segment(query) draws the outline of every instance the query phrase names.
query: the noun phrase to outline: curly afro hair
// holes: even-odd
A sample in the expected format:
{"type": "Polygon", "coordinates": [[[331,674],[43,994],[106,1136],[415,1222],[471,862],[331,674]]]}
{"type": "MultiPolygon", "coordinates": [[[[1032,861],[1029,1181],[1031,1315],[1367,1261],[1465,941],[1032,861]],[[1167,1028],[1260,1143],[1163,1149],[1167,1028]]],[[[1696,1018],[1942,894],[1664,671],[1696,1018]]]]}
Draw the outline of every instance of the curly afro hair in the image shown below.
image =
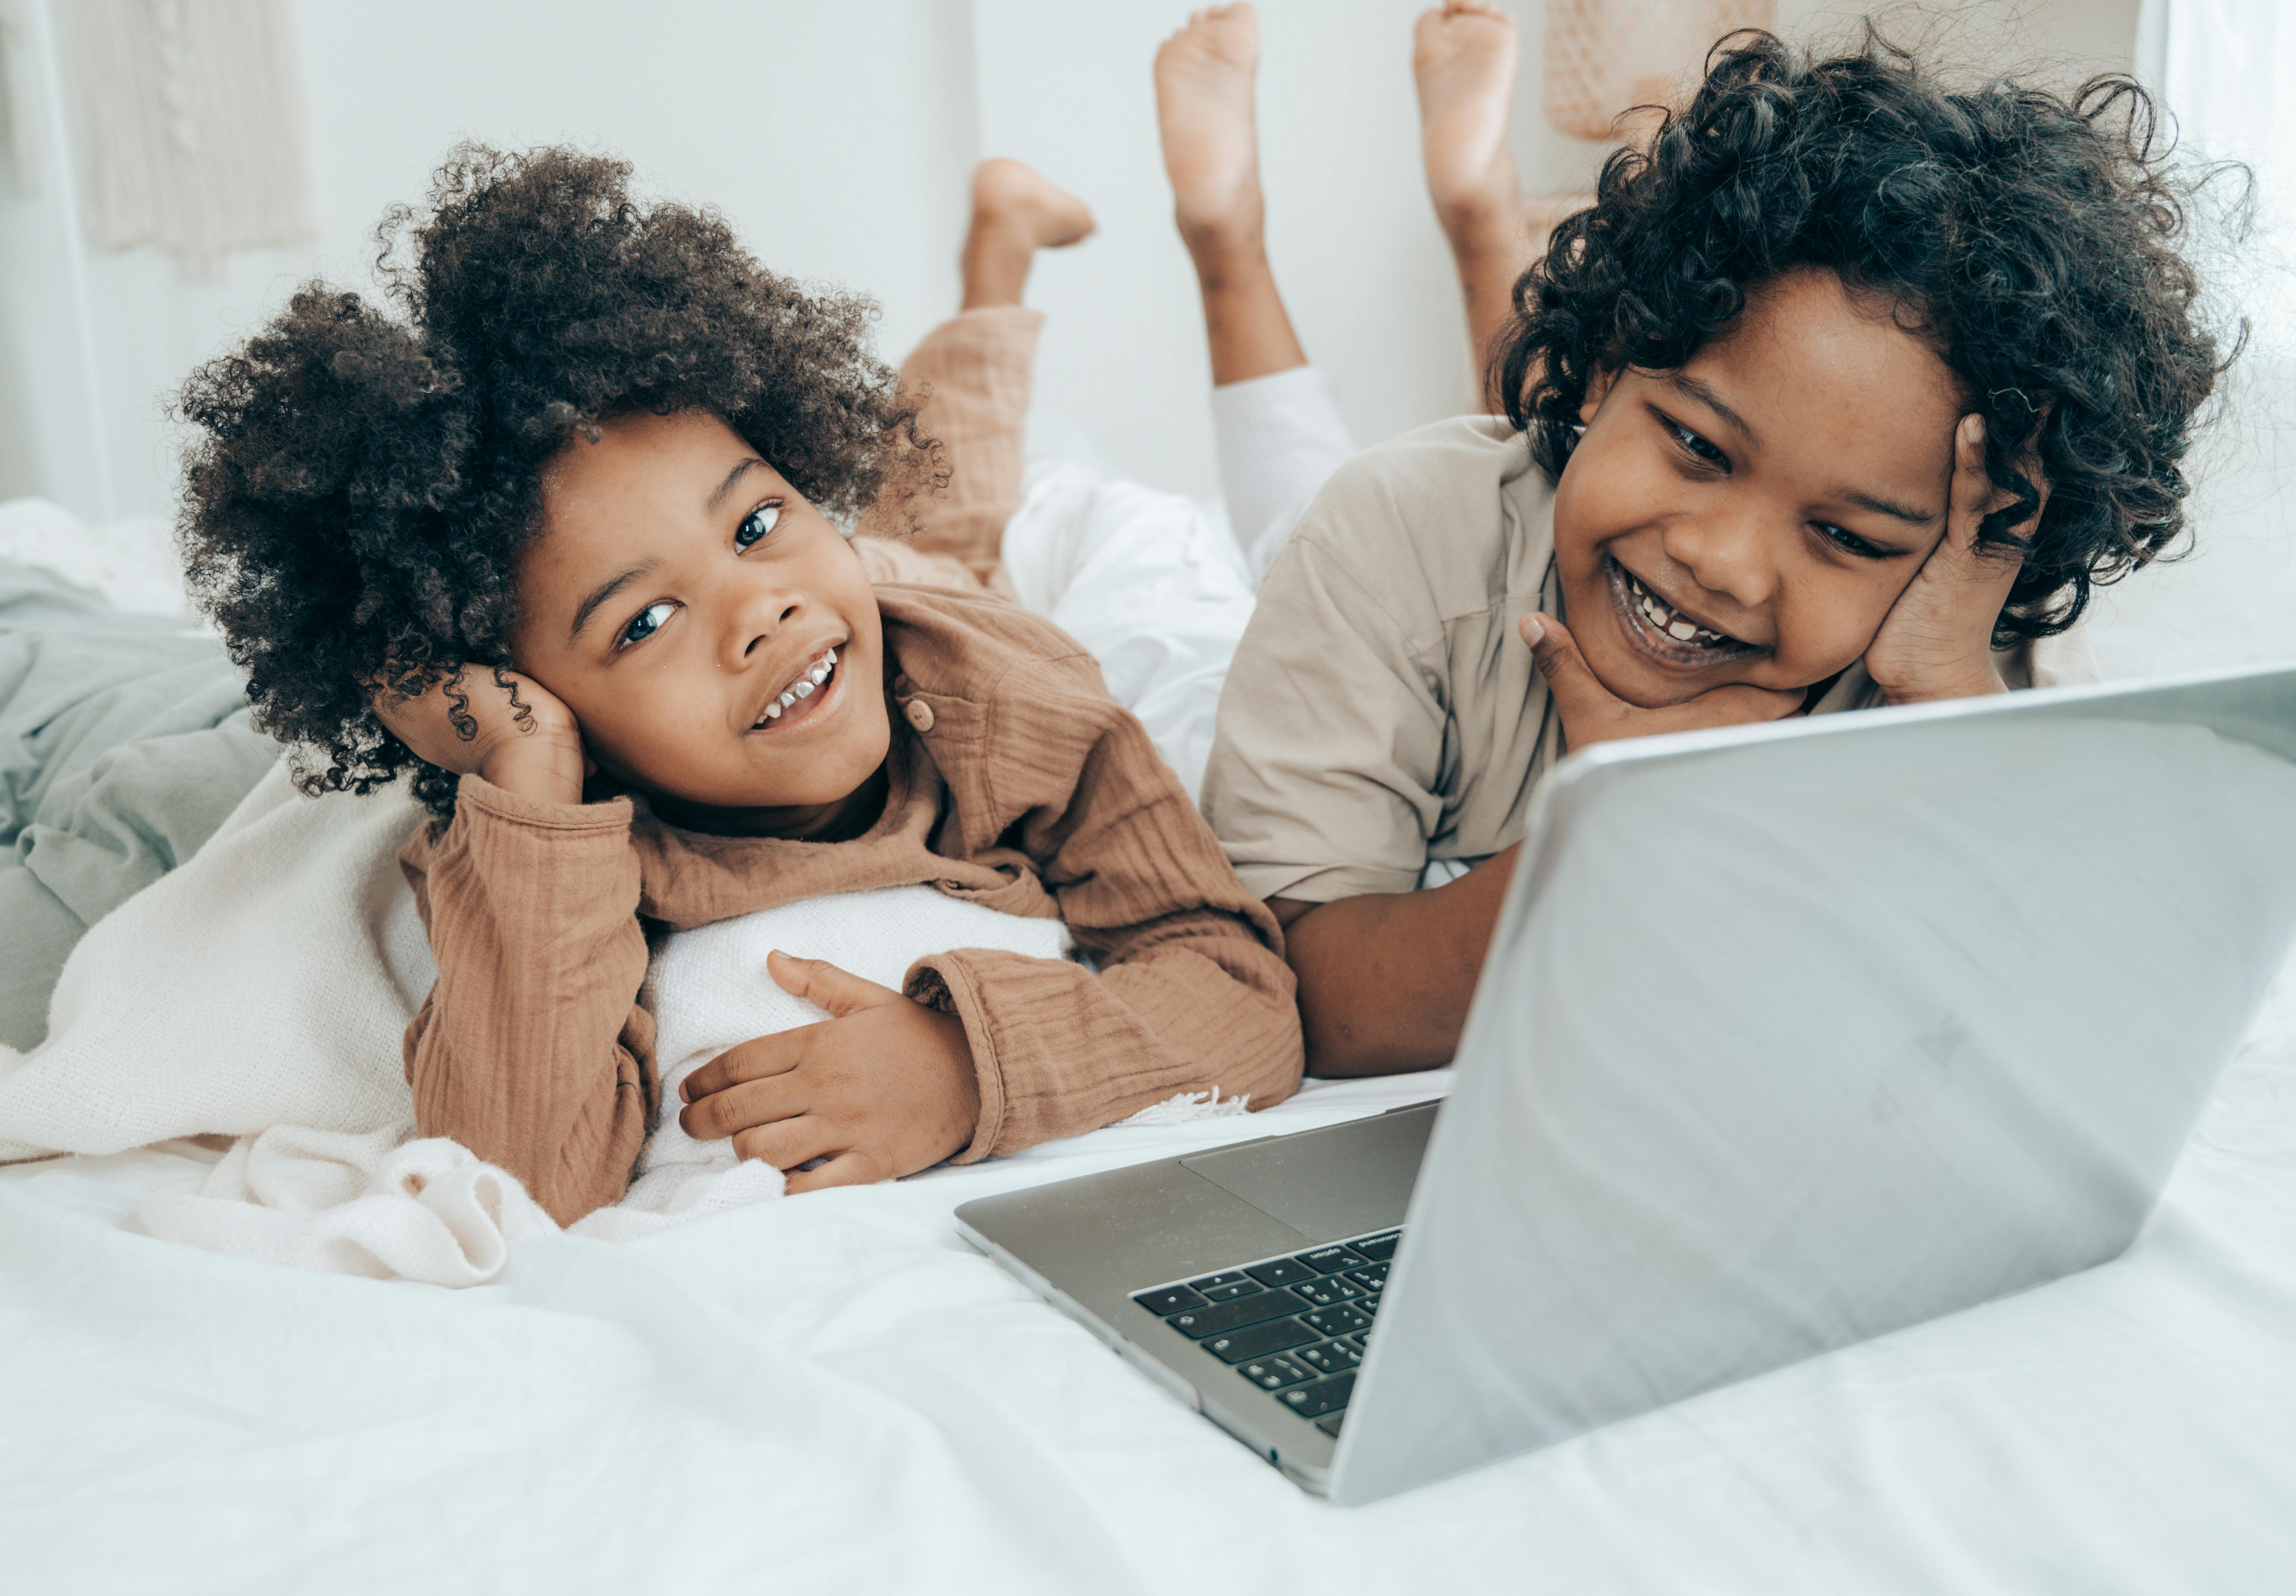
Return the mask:
{"type": "Polygon", "coordinates": [[[1550,479],[1558,479],[1576,443],[1589,380],[1604,369],[1676,370],[1736,318],[1752,290],[1798,266],[1830,269],[1855,291],[1889,301],[1900,323],[1932,344],[1987,426],[1987,471],[2015,501],[1984,519],[1980,546],[2023,552],[2023,565],[1996,627],[1997,646],[2063,631],[2085,610],[2092,589],[2158,557],[2182,528],[2183,461],[2195,415],[2227,361],[2199,315],[2198,280],[2177,246],[2187,231],[2190,192],[2171,171],[2150,95],[2127,77],[2095,78],[2068,98],[2002,80],[1956,93],[1869,29],[1857,52],[1815,58],[1764,32],[1734,34],[1718,44],[1691,102],[1665,115],[1644,149],[1615,152],[1602,169],[1595,203],[1554,228],[1548,254],[1516,283],[1513,325],[1494,354],[1495,386],[1550,479]],[[2016,462],[2031,449],[2052,492],[2029,543],[2011,535],[2038,499],[2016,462]]]}
{"type": "Polygon", "coordinates": [[[616,413],[714,411],[808,498],[836,518],[895,512],[941,479],[938,446],[916,431],[917,407],[870,346],[874,305],[859,296],[810,291],[759,266],[715,213],[632,199],[627,163],[555,147],[515,153],[463,144],[436,174],[427,213],[395,207],[378,229],[378,270],[399,318],[354,294],[314,281],[245,346],[194,371],[176,402],[176,416],[195,428],[178,530],[192,589],[244,668],[258,725],[314,752],[298,773],[306,790],[370,791],[413,767],[416,794],[437,813],[451,811],[455,777],[420,761],[373,715],[365,687],[386,669],[412,690],[470,667],[506,667],[520,553],[540,530],[539,471],[573,433],[616,413]]]}

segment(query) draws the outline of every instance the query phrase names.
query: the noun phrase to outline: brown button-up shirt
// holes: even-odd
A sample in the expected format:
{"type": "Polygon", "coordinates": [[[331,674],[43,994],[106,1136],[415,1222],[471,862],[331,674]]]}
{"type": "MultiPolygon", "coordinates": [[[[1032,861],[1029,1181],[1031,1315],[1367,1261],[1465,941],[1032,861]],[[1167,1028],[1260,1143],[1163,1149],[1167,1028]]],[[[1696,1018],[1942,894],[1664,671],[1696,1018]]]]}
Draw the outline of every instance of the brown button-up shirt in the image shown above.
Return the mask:
{"type": "Polygon", "coordinates": [[[439,974],[404,1044],[419,1134],[448,1136],[515,1174],[562,1224],[620,1198],[660,1103],[652,1018],[636,1000],[648,960],[642,919],[676,930],[825,894],[922,882],[1007,913],[1061,919],[1096,967],[988,950],[956,950],[920,959],[906,978],[908,995],[962,1018],[977,1071],[981,1111],[964,1162],[1102,1126],[1177,1093],[1213,1088],[1269,1106],[1297,1089],[1304,1056],[1291,977],[1273,917],[1238,881],[1215,839],[1136,718],[1109,698],[1092,658],[1049,624],[996,598],[889,585],[877,588],[897,708],[885,811],[864,836],[837,843],[706,835],[674,829],[628,798],[580,806],[531,803],[466,775],[450,823],[417,832],[400,856],[429,930],[439,974]]]}

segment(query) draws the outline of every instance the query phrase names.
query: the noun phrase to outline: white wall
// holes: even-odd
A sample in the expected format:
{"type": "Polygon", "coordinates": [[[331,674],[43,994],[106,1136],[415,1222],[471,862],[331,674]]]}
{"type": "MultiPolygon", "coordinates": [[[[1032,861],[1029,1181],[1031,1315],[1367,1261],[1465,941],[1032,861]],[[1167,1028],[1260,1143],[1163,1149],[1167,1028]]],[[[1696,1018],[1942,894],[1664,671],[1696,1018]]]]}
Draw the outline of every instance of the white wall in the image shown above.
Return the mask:
{"type": "MultiPolygon", "coordinates": [[[[429,170],[458,135],[515,143],[571,139],[627,155],[652,190],[718,205],[775,269],[867,290],[883,304],[882,348],[892,357],[953,305],[966,172],[983,152],[1017,155],[1086,196],[1102,218],[1101,236],[1041,266],[1031,299],[1051,315],[1039,373],[1039,402],[1080,423],[1115,467],[1150,483],[1209,496],[1215,491],[1199,313],[1156,151],[1150,65],[1156,43],[1185,18],[1186,0],[669,0],[641,7],[606,0],[406,0],[385,9],[340,0],[294,0],[321,237],[308,251],[241,255],[209,282],[149,252],[88,256],[93,361],[83,358],[59,188],[0,201],[0,498],[42,492],[91,518],[165,512],[173,478],[163,401],[192,364],[247,333],[312,271],[363,283],[371,228],[387,204],[420,197],[429,170]]],[[[1265,0],[1261,127],[1273,259],[1309,354],[1333,372],[1361,442],[1464,408],[1473,388],[1456,284],[1420,182],[1409,53],[1412,20],[1428,0],[1265,0]]],[[[2070,52],[2126,66],[2136,0],[2025,0],[1954,8],[1964,32],[2008,29],[2024,57],[2070,52]]],[[[1514,128],[1517,159],[1534,188],[1583,186],[1604,151],[1554,135],[1539,115],[1540,4],[1515,0],[1526,45],[1514,128]]],[[[1781,0],[1782,24],[1838,28],[1860,10],[1839,0],[1781,0]]],[[[63,0],[22,0],[36,23],[63,0]]]]}
{"type": "MultiPolygon", "coordinates": [[[[310,250],[234,256],[219,279],[202,282],[151,250],[88,257],[101,438],[91,437],[86,376],[70,315],[72,278],[58,184],[0,201],[0,498],[45,493],[89,518],[166,512],[173,478],[163,401],[192,364],[249,332],[312,272],[365,286],[373,227],[389,204],[420,197],[429,172],[453,141],[466,135],[508,145],[570,140],[627,155],[652,191],[717,205],[771,266],[796,275],[867,288],[883,301],[885,347],[899,350],[955,304],[955,256],[964,225],[964,179],[976,159],[969,28],[962,0],[842,0],[837,4],[695,0],[642,7],[591,0],[555,4],[406,0],[383,9],[340,0],[296,0],[294,18],[308,102],[311,163],[321,234],[310,250]]],[[[26,0],[37,24],[59,0],[26,0]]]]}

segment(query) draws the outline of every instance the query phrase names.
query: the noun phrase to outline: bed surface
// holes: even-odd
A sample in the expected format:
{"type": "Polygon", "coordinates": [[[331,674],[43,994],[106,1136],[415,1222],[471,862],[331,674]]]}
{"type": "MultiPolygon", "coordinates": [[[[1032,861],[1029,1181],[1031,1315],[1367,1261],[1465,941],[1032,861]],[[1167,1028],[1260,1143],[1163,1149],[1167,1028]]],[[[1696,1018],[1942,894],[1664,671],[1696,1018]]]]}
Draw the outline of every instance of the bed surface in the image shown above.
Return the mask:
{"type": "MultiPolygon", "coordinates": [[[[963,1244],[950,1214],[973,1197],[1419,1101],[1442,1076],[1321,1085],[1252,1120],[1111,1129],[987,1164],[752,1207],[624,1246],[562,1236],[519,1245],[504,1284],[458,1291],[282,1270],[156,1241],[127,1225],[141,1192],[196,1177],[212,1154],[184,1147],[0,1171],[0,1589],[45,1592],[697,1591],[1218,1592],[2282,1592],[2296,1588],[2296,978],[2290,970],[2219,1085],[2152,1223],[2126,1256],[2093,1272],[1780,1371],[1480,1472],[1352,1510],[1310,1499],[963,1244]]],[[[2102,594],[2094,637],[2112,678],[2284,655],[2296,572],[2276,455],[2209,481],[2202,557],[2102,594]]]]}
{"type": "Polygon", "coordinates": [[[1307,1496],[960,1242],[954,1206],[993,1191],[1368,1113],[1427,1097],[1443,1076],[1323,1084],[1251,1120],[1111,1129],[989,1164],[755,1207],[621,1247],[567,1237],[521,1244],[504,1284],[460,1292],[274,1269],[161,1243],[123,1228],[137,1192],[199,1173],[192,1147],[0,1171],[0,1534],[13,1589],[34,1591],[697,1590],[709,1588],[1022,1592],[1640,1591],[2277,1591],[2296,1561],[2296,990],[2289,971],[2226,1076],[2152,1223],[2128,1256],[2103,1268],[1370,1507],[1341,1510],[1307,1496]]]}

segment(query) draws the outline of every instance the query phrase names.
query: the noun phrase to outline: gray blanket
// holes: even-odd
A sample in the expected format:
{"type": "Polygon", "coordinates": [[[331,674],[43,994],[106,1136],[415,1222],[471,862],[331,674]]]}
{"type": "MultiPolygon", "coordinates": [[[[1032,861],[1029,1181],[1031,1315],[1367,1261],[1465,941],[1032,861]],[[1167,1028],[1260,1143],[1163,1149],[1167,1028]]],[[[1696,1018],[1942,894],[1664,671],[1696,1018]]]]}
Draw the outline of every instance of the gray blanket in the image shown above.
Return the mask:
{"type": "Polygon", "coordinates": [[[28,1049],[45,1037],[49,998],[66,957],[91,924],[197,850],[280,755],[280,746],[250,726],[242,677],[217,641],[177,620],[119,614],[100,599],[35,569],[0,560],[0,1043],[28,1049]]]}

